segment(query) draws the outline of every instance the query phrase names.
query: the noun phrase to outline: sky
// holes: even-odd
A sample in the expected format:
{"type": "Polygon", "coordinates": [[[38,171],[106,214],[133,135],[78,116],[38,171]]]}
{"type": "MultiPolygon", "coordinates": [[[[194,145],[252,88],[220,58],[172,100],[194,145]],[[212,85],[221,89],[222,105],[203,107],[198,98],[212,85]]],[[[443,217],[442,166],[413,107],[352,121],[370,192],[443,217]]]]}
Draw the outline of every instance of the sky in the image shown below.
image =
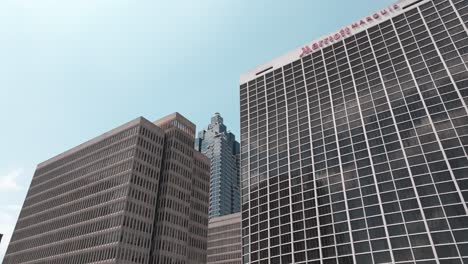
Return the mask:
{"type": "Polygon", "coordinates": [[[208,124],[213,113],[220,112],[228,128],[238,135],[239,129],[239,78],[240,74],[328,33],[394,3],[388,0],[325,0],[269,0],[244,1],[238,0],[180,0],[176,1],[140,0],[0,0],[0,133],[0,230],[5,236],[0,244],[0,261],[4,254],[37,164],[139,116],[143,116],[152,121],[176,111],[184,115],[201,129],[208,124]]]}

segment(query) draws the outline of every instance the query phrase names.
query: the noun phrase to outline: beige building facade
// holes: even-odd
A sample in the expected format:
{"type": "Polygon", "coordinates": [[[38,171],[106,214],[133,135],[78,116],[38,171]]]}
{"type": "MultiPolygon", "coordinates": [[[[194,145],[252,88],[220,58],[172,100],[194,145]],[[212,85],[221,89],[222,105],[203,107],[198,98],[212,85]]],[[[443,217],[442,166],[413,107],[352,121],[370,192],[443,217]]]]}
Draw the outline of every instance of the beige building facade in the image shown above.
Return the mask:
{"type": "Polygon", "coordinates": [[[207,264],[242,264],[241,251],[241,213],[236,213],[219,217],[211,218],[209,222],[208,234],[207,264]]]}
{"type": "Polygon", "coordinates": [[[127,123],[38,165],[29,189],[4,260],[4,264],[15,263],[69,263],[98,263],[201,264],[206,262],[210,162],[206,157],[193,150],[195,125],[177,112],[153,123],[141,117],[127,123]]]}

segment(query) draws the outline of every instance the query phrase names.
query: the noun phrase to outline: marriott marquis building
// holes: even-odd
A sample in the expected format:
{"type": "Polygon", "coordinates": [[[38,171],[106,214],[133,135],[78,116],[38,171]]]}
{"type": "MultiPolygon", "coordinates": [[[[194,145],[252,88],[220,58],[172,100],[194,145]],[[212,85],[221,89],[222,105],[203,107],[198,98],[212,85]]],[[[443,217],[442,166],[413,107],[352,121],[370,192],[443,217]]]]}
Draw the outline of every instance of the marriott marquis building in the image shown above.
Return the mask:
{"type": "Polygon", "coordinates": [[[461,0],[421,1],[407,0],[398,2],[332,33],[241,75],[241,186],[243,263],[312,263],[316,264],[355,263],[419,263],[429,264],[468,263],[468,78],[468,1],[461,0]]]}

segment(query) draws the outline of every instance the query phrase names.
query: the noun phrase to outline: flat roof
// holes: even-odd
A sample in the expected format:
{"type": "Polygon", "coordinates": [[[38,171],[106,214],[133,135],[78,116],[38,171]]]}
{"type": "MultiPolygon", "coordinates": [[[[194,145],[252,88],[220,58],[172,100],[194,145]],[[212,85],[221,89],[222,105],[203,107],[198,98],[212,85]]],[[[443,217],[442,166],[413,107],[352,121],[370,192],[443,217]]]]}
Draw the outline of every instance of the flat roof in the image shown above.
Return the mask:
{"type": "Polygon", "coordinates": [[[350,24],[340,28],[335,32],[323,36],[302,46],[290,51],[285,54],[270,61],[259,65],[248,71],[241,74],[240,77],[240,84],[243,84],[256,78],[266,73],[282,67],[287,64],[300,59],[304,51],[311,53],[322,49],[335,43],[337,43],[347,38],[365,30],[380,23],[396,16],[430,0],[399,0],[393,4],[377,11],[350,24]]]}
{"type": "Polygon", "coordinates": [[[209,226],[211,227],[215,226],[220,225],[235,223],[240,223],[241,221],[241,214],[239,211],[238,213],[234,213],[232,214],[215,217],[209,219],[209,226]]]}
{"type": "Polygon", "coordinates": [[[79,145],[68,150],[49,159],[38,164],[36,169],[38,169],[59,160],[79,151],[100,141],[104,139],[119,133],[129,128],[142,123],[147,123],[145,124],[153,126],[155,125],[143,117],[138,117],[124,124],[113,129],[98,136],[79,145]]]}
{"type": "MultiPolygon", "coordinates": [[[[170,114],[155,121],[153,123],[158,126],[161,126],[172,121],[177,121],[179,122],[186,127],[188,131],[190,131],[191,136],[194,136],[196,132],[196,127],[194,123],[193,123],[184,116],[177,112],[173,112],[175,113],[170,114]]],[[[185,130],[183,127],[179,127],[179,129],[185,130]]]]}

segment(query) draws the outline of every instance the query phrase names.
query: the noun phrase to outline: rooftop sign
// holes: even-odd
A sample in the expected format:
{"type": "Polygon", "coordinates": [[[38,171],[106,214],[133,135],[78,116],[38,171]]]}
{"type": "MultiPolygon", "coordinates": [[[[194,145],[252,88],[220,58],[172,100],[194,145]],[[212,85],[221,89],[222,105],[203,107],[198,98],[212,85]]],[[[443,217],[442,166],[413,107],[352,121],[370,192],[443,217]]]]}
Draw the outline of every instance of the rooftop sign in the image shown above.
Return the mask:
{"type": "Polygon", "coordinates": [[[393,4],[392,6],[388,7],[377,12],[372,15],[355,22],[352,24],[343,28],[337,32],[301,48],[300,58],[308,54],[321,49],[341,40],[342,39],[353,34],[357,31],[367,26],[373,25],[377,23],[381,20],[398,10],[400,10],[400,6],[397,4],[393,4]]]}
{"type": "Polygon", "coordinates": [[[265,63],[259,65],[240,75],[240,83],[245,83],[251,80],[255,79],[259,76],[288,64],[316,51],[318,51],[326,47],[334,44],[369,28],[392,18],[402,13],[412,6],[415,7],[415,4],[426,2],[430,0],[397,0],[396,2],[361,19],[340,28],[331,34],[327,34],[312,41],[304,45],[295,48],[284,54],[265,63]]]}

